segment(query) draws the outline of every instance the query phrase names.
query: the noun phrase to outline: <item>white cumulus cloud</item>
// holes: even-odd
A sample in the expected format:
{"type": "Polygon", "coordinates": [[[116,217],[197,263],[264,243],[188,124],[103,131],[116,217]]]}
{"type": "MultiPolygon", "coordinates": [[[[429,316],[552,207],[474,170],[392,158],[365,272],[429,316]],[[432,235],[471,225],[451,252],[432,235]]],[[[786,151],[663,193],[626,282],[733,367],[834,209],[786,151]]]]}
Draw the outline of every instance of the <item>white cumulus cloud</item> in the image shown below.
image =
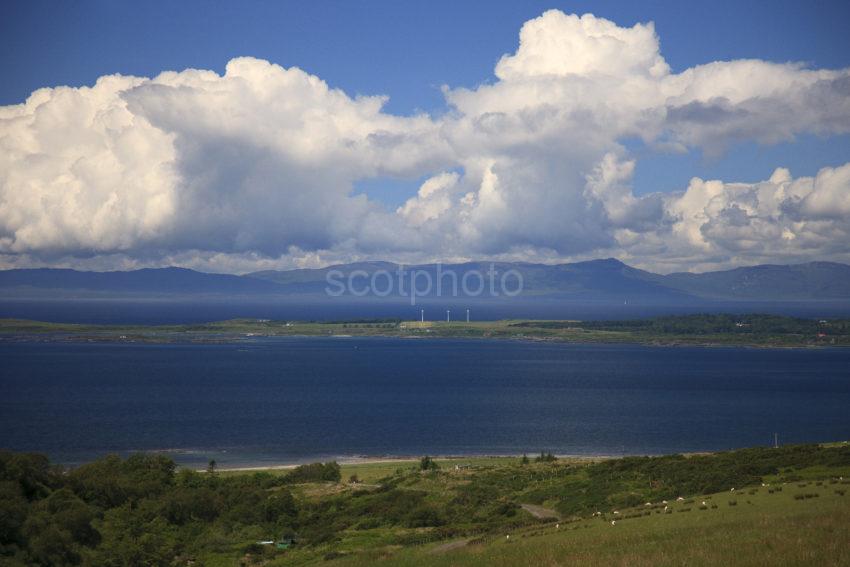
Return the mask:
{"type": "Polygon", "coordinates": [[[410,261],[493,257],[552,261],[612,254],[641,266],[666,270],[813,259],[847,260],[850,250],[850,164],[798,179],[782,168],[763,183],[748,184],[696,179],[680,192],[635,196],[631,185],[636,159],[622,143],[635,137],[657,151],[701,150],[718,155],[737,142],[777,143],[804,134],[832,135],[850,133],[850,70],[814,70],[800,64],[745,60],[709,63],[674,73],[666,63],[652,23],[623,27],[594,15],[575,16],[552,10],[522,25],[517,52],[503,56],[494,69],[495,81],[470,89],[444,88],[447,111],[439,115],[395,116],[384,111],[385,96],[352,97],[302,70],[252,58],[232,59],[223,74],[202,70],[169,71],[152,78],[105,76],[92,87],[39,89],[22,104],[0,107],[0,265],[75,265],[101,268],[175,264],[222,271],[294,267],[368,258],[410,261]],[[418,192],[395,211],[353,190],[357,180],[387,177],[426,178],[418,192]]]}

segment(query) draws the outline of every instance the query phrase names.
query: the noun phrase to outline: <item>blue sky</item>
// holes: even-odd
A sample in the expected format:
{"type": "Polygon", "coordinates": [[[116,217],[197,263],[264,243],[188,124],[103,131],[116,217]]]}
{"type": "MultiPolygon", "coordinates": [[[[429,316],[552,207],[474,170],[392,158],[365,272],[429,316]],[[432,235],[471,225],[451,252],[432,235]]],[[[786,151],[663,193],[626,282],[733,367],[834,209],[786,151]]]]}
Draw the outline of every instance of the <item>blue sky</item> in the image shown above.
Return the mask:
{"type": "Polygon", "coordinates": [[[850,259],[850,2],[736,2],[340,1],[288,2],[33,1],[0,3],[0,205],[0,267],[52,265],[100,269],[171,265],[226,272],[308,266],[371,259],[407,262],[485,258],[553,262],[613,256],[637,266],[660,271],[713,269],[770,262],[850,259]],[[375,96],[388,97],[382,109],[375,96]]]}
{"type": "MultiPolygon", "coordinates": [[[[99,76],[114,73],[153,76],[164,70],[195,68],[222,71],[228,59],[246,54],[287,66],[297,66],[352,94],[388,94],[387,111],[398,115],[421,111],[440,113],[446,109],[440,85],[473,87],[493,80],[493,67],[501,55],[516,50],[520,25],[550,8],[577,13],[591,12],[624,26],[654,20],[664,57],[674,71],[717,60],[756,58],[775,62],[800,61],[820,69],[850,67],[850,2],[735,1],[685,2],[561,2],[513,1],[427,2],[339,1],[295,2],[146,2],[98,1],[70,2],[36,1],[2,3],[0,13],[3,41],[0,61],[5,79],[0,84],[0,104],[20,103],[34,90],[43,86],[92,84],[99,76]]],[[[850,135],[831,138],[801,136],[796,142],[767,146],[745,142],[717,158],[704,158],[697,150],[686,155],[642,152],[634,177],[635,194],[683,189],[692,176],[751,182],[766,179],[778,165],[789,167],[795,176],[815,174],[821,167],[842,165],[850,156],[850,135]]],[[[422,178],[408,179],[374,179],[358,183],[357,189],[394,207],[415,192],[422,178]]]]}

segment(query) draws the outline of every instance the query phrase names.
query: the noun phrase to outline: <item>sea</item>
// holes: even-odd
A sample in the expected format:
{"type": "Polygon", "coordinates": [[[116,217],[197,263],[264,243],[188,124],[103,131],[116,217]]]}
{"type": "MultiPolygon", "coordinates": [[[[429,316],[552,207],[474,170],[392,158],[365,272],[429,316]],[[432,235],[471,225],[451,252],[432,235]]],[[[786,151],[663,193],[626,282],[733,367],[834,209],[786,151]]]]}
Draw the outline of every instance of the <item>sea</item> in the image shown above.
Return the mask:
{"type": "Polygon", "coordinates": [[[532,455],[544,451],[562,455],[624,455],[714,451],[751,446],[832,441],[850,440],[850,349],[766,349],[546,343],[533,341],[332,337],[250,338],[227,344],[168,344],[0,342],[0,448],[46,453],[53,461],[72,466],[112,453],[159,452],[169,455],[180,465],[201,468],[214,459],[220,467],[253,467],[324,460],[433,455],[532,455]]]}

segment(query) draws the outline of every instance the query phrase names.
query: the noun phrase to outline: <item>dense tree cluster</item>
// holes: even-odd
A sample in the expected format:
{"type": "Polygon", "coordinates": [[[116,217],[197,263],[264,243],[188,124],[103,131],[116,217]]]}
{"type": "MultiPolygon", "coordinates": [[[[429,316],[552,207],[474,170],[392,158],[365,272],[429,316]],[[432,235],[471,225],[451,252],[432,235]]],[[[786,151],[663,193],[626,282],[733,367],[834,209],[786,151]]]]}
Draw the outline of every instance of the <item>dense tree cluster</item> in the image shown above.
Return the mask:
{"type": "Polygon", "coordinates": [[[286,485],[306,479],[338,481],[340,467],[335,463],[319,463],[296,468],[287,475],[277,477],[264,473],[227,477],[184,469],[177,470],[173,461],[163,456],[138,454],[125,459],[110,456],[72,470],[51,466],[45,456],[1,452],[0,460],[0,563],[12,565],[167,565],[193,555],[201,546],[228,547],[227,543],[281,536],[299,528],[299,505],[286,485]]]}
{"type": "Polygon", "coordinates": [[[511,326],[551,329],[578,328],[602,331],[626,331],[656,334],[693,335],[740,334],[749,335],[815,335],[819,333],[834,335],[850,335],[850,320],[842,319],[819,320],[764,314],[694,314],[690,315],[664,316],[644,319],[613,321],[540,321],[515,323],[511,326]]]}

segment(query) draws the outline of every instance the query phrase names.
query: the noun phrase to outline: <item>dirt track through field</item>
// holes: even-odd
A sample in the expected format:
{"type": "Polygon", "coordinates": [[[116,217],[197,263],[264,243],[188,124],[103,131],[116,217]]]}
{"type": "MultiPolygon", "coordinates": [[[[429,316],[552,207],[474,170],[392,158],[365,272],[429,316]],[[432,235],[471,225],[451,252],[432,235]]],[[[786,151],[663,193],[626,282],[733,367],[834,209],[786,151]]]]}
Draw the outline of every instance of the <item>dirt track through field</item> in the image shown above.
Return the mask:
{"type": "Polygon", "coordinates": [[[522,509],[528,512],[536,518],[552,518],[560,520],[560,515],[556,511],[539,506],[530,504],[521,504],[522,509]]]}
{"type": "Polygon", "coordinates": [[[456,549],[464,547],[468,544],[469,540],[467,538],[463,540],[458,540],[446,543],[438,546],[434,548],[429,552],[432,554],[439,554],[447,552],[456,549]]]}

